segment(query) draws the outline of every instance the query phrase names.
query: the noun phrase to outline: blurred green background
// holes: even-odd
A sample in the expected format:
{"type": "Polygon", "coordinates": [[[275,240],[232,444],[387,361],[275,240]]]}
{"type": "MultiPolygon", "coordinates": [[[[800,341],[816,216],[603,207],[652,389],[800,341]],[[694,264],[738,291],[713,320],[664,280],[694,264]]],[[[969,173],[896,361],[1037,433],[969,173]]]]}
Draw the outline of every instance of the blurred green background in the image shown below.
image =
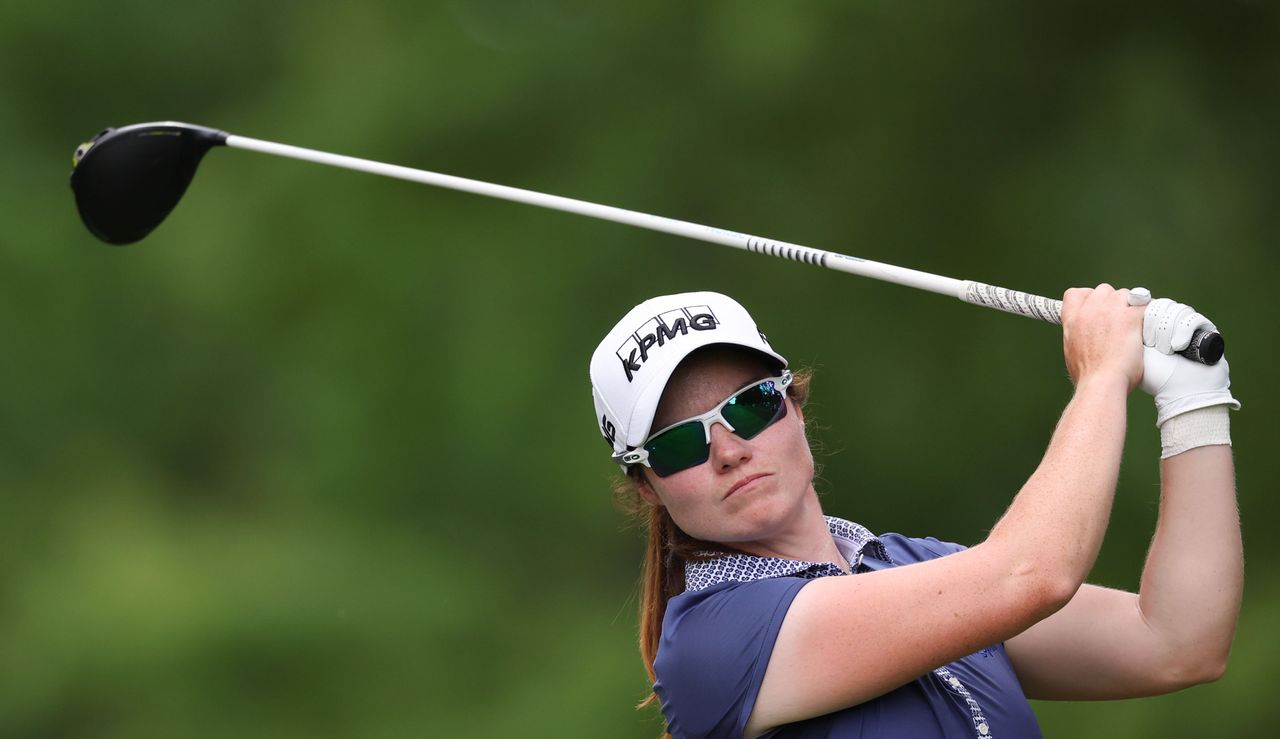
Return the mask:
{"type": "MultiPolygon", "coordinates": [[[[334,3],[2,3],[0,11],[0,369],[0,737],[655,736],[655,715],[632,710],[648,689],[634,640],[640,535],[609,503],[610,466],[593,420],[585,367],[598,338],[633,304],[658,293],[711,288],[739,297],[794,364],[813,367],[825,507],[876,529],[977,543],[1036,465],[1069,390],[1056,328],[891,285],[583,218],[237,151],[214,151],[176,213],[146,241],[123,250],[100,245],[80,225],[66,181],[73,147],[104,127],[167,119],[602,202],[1055,296],[1071,285],[1140,284],[1198,306],[1224,330],[1241,410],[1233,425],[1249,569],[1246,598],[1230,669],[1221,682],[1153,700],[1035,705],[1048,736],[1271,736],[1275,726],[1280,582],[1273,548],[1277,334],[1267,306],[1276,281],[1280,143],[1280,11],[1271,3],[646,2],[615,6],[564,0],[334,3]]],[[[1158,440],[1149,398],[1135,394],[1120,492],[1094,581],[1134,589],[1155,518],[1158,440]]]]}

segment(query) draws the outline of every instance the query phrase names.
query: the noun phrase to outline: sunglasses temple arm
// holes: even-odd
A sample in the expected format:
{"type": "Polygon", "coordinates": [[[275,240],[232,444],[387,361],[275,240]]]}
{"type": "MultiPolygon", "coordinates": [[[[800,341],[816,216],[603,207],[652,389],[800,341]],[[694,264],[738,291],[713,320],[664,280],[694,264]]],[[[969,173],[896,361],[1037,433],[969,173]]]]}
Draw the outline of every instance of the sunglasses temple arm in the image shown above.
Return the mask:
{"type": "Polygon", "coordinates": [[[620,452],[615,452],[611,457],[613,462],[620,465],[647,464],[648,452],[641,447],[636,449],[630,449],[620,452]]]}

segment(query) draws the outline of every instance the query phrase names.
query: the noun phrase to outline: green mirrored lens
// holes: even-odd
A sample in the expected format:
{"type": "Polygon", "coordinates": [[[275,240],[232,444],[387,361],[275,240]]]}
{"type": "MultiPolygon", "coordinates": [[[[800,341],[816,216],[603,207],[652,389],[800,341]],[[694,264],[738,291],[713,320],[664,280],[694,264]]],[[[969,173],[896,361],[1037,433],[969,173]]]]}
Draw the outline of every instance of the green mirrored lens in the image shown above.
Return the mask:
{"type": "Polygon", "coordinates": [[[701,422],[694,421],[674,427],[651,439],[643,446],[649,452],[649,464],[656,474],[663,477],[703,463],[708,459],[709,448],[706,442],[704,427],[701,422]]]}
{"type": "Polygon", "coordinates": [[[722,408],[722,414],[734,428],[734,433],[745,439],[750,439],[761,432],[778,418],[780,411],[783,407],[783,393],[778,389],[773,381],[767,381],[743,391],[722,408]]]}
{"type": "MultiPolygon", "coordinates": [[[[715,412],[673,427],[650,439],[642,447],[649,453],[648,464],[658,476],[663,477],[701,464],[709,460],[709,446],[706,435],[706,423],[715,416],[715,412]]],[[[733,428],[734,433],[743,439],[751,439],[777,420],[785,416],[784,391],[772,380],[766,380],[744,390],[727,400],[720,408],[720,414],[733,428]]]]}

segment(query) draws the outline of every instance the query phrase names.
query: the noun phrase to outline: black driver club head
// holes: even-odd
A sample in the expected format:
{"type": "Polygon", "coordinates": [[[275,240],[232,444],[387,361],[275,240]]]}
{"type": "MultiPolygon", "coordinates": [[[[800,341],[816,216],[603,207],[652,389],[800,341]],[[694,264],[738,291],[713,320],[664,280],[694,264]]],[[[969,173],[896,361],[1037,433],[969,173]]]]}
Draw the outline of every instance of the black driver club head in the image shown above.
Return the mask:
{"type": "Polygon", "coordinates": [[[199,163],[209,148],[225,143],[228,133],[210,128],[177,122],[159,122],[132,125],[116,129],[107,129],[75,149],[70,182],[82,221],[94,235],[108,244],[125,245],[141,240],[163,221],[180,200],[192,179],[199,163]]]}

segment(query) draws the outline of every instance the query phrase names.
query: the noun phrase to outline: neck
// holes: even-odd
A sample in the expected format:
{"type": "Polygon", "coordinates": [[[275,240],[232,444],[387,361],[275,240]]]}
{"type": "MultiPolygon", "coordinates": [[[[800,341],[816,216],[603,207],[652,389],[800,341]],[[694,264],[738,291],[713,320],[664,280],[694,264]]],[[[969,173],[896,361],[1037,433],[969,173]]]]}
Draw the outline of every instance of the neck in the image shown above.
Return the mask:
{"type": "Polygon", "coordinates": [[[780,528],[776,534],[760,540],[734,543],[737,548],[752,555],[818,562],[831,562],[847,573],[850,567],[836,546],[818,501],[816,493],[811,487],[804,504],[792,521],[780,528]]]}

